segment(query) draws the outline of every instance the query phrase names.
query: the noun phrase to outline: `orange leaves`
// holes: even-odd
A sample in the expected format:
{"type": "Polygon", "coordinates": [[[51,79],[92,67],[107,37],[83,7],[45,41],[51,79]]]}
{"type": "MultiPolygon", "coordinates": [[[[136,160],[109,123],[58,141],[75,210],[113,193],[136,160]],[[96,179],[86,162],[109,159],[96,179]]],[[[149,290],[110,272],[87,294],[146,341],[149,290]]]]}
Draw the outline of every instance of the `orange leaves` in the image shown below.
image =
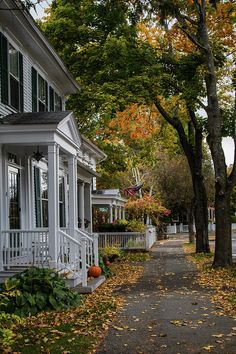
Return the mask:
{"type": "Polygon", "coordinates": [[[145,195],[144,194],[143,198],[138,199],[134,200],[135,199],[130,199],[126,204],[126,211],[131,214],[135,217],[138,218],[144,215],[145,214],[152,216],[156,218],[161,215],[169,215],[170,211],[163,206],[161,205],[160,201],[156,199],[153,196],[145,195]]]}
{"type": "Polygon", "coordinates": [[[126,108],[123,112],[118,112],[116,117],[109,124],[109,128],[114,131],[119,132],[119,136],[123,138],[126,141],[140,139],[147,139],[151,137],[159,130],[160,126],[158,120],[158,115],[157,110],[153,107],[143,106],[145,105],[132,104],[126,108]]]}

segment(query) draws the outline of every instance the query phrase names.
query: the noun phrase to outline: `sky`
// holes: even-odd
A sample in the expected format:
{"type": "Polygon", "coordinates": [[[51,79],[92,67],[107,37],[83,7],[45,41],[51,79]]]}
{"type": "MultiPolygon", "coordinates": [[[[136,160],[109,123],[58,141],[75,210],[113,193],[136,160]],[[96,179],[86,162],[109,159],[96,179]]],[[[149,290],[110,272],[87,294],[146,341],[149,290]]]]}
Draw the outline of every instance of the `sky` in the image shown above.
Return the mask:
{"type": "MultiPolygon", "coordinates": [[[[42,18],[45,14],[44,13],[44,9],[48,7],[49,7],[49,6],[52,2],[52,0],[44,0],[42,1],[38,4],[36,4],[36,11],[32,8],[30,12],[32,16],[33,16],[35,20],[36,19],[42,18]]],[[[36,3],[38,1],[36,0],[32,0],[32,2],[36,3]]]]}
{"type": "MultiPolygon", "coordinates": [[[[223,143],[222,141],[223,148],[225,153],[226,163],[228,166],[233,163],[234,153],[234,144],[232,139],[230,138],[223,138],[223,143]]],[[[35,10],[31,9],[31,15],[36,19],[38,19],[44,16],[44,9],[48,7],[52,2],[52,0],[42,0],[39,5],[38,3],[36,6],[36,13],[35,10]]]]}

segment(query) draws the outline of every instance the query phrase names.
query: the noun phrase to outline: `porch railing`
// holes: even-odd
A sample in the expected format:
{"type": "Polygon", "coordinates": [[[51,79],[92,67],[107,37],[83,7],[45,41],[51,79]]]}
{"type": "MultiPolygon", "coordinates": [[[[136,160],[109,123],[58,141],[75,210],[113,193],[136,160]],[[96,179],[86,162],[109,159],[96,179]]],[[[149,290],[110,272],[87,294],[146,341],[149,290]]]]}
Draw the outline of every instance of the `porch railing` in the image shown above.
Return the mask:
{"type": "Polygon", "coordinates": [[[97,235],[91,235],[81,230],[77,229],[75,231],[75,238],[72,237],[64,231],[60,230],[60,241],[59,252],[60,268],[67,270],[71,272],[77,272],[81,271],[81,275],[82,285],[85,286],[87,285],[87,271],[90,266],[94,264],[98,266],[98,246],[97,235]]]}
{"type": "Polygon", "coordinates": [[[48,239],[48,229],[26,230],[13,229],[1,231],[1,261],[2,265],[7,268],[12,267],[25,267],[34,265],[39,266],[45,266],[48,262],[50,258],[49,256],[48,239]]]}
{"type": "MultiPolygon", "coordinates": [[[[0,264],[3,268],[18,267],[27,267],[31,266],[44,267],[48,267],[51,259],[49,252],[49,236],[48,229],[22,230],[16,229],[18,230],[7,230],[1,231],[0,244],[0,264]]],[[[98,237],[96,234],[92,235],[78,229],[76,229],[73,237],[68,234],[68,229],[59,230],[58,255],[58,270],[64,270],[72,273],[81,272],[82,285],[87,286],[87,270],[92,265],[98,265],[98,237]]]]}
{"type": "Polygon", "coordinates": [[[120,248],[123,249],[146,249],[145,233],[133,232],[121,232],[123,233],[115,232],[111,232],[109,233],[99,233],[99,248],[111,247],[115,246],[120,248]]]}
{"type": "Polygon", "coordinates": [[[149,251],[156,241],[156,228],[149,225],[143,233],[137,232],[116,232],[102,233],[98,233],[98,242],[99,248],[111,247],[115,246],[121,249],[132,250],[144,250],[149,251]]]}

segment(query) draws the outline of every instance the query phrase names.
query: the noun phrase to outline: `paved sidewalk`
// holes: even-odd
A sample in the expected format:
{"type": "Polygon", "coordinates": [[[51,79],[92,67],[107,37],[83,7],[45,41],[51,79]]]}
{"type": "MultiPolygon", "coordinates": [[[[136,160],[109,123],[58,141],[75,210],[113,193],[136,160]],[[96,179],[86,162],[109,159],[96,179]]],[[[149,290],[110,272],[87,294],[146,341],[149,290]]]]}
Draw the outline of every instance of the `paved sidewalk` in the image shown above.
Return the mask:
{"type": "Polygon", "coordinates": [[[196,271],[194,265],[186,261],[182,248],[183,240],[167,240],[157,244],[152,250],[151,261],[144,264],[145,270],[144,274],[137,284],[130,288],[121,287],[118,291],[124,294],[126,298],[126,305],[115,320],[103,342],[97,350],[97,354],[164,354],[193,354],[207,353],[236,354],[236,320],[222,315],[216,305],[210,302],[210,290],[201,288],[194,282],[196,271]]]}

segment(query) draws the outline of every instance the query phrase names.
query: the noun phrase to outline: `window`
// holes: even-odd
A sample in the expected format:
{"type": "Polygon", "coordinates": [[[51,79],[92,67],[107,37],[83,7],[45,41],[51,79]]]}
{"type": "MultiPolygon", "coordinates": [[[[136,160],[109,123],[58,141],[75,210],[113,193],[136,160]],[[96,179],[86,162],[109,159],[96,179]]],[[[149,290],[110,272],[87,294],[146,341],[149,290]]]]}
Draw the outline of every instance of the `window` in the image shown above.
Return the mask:
{"type": "Polygon", "coordinates": [[[60,223],[60,227],[66,227],[65,207],[65,186],[64,177],[60,176],[59,179],[59,211],[60,223]]]}
{"type": "MultiPolygon", "coordinates": [[[[48,227],[48,173],[42,170],[37,167],[34,167],[34,175],[35,197],[35,221],[36,227],[48,227]]],[[[59,223],[60,227],[66,227],[65,204],[65,181],[63,176],[59,176],[59,216],[60,218],[59,223]]]]}
{"type": "Polygon", "coordinates": [[[21,53],[12,45],[8,41],[4,35],[0,32],[0,50],[1,84],[1,99],[2,103],[6,104],[12,107],[18,111],[23,111],[23,57],[21,53]]]}
{"type": "Polygon", "coordinates": [[[50,96],[50,111],[62,111],[62,100],[60,96],[56,93],[52,87],[49,88],[50,96]]]}
{"type": "Polygon", "coordinates": [[[36,69],[32,67],[32,110],[33,112],[44,111],[61,111],[62,109],[62,100],[61,98],[50,85],[48,93],[48,84],[44,78],[38,73],[36,69]]]}
{"type": "Polygon", "coordinates": [[[36,223],[36,227],[48,227],[48,176],[47,172],[43,171],[36,167],[34,167],[34,174],[35,196],[35,211],[36,223]]]}
{"type": "Polygon", "coordinates": [[[48,111],[48,86],[47,82],[43,78],[43,77],[38,74],[36,70],[32,67],[32,110],[33,112],[48,111]]]}
{"type": "Polygon", "coordinates": [[[59,98],[59,96],[55,91],[55,103],[54,110],[57,111],[61,111],[62,109],[62,101],[60,96],[59,98]]]}

